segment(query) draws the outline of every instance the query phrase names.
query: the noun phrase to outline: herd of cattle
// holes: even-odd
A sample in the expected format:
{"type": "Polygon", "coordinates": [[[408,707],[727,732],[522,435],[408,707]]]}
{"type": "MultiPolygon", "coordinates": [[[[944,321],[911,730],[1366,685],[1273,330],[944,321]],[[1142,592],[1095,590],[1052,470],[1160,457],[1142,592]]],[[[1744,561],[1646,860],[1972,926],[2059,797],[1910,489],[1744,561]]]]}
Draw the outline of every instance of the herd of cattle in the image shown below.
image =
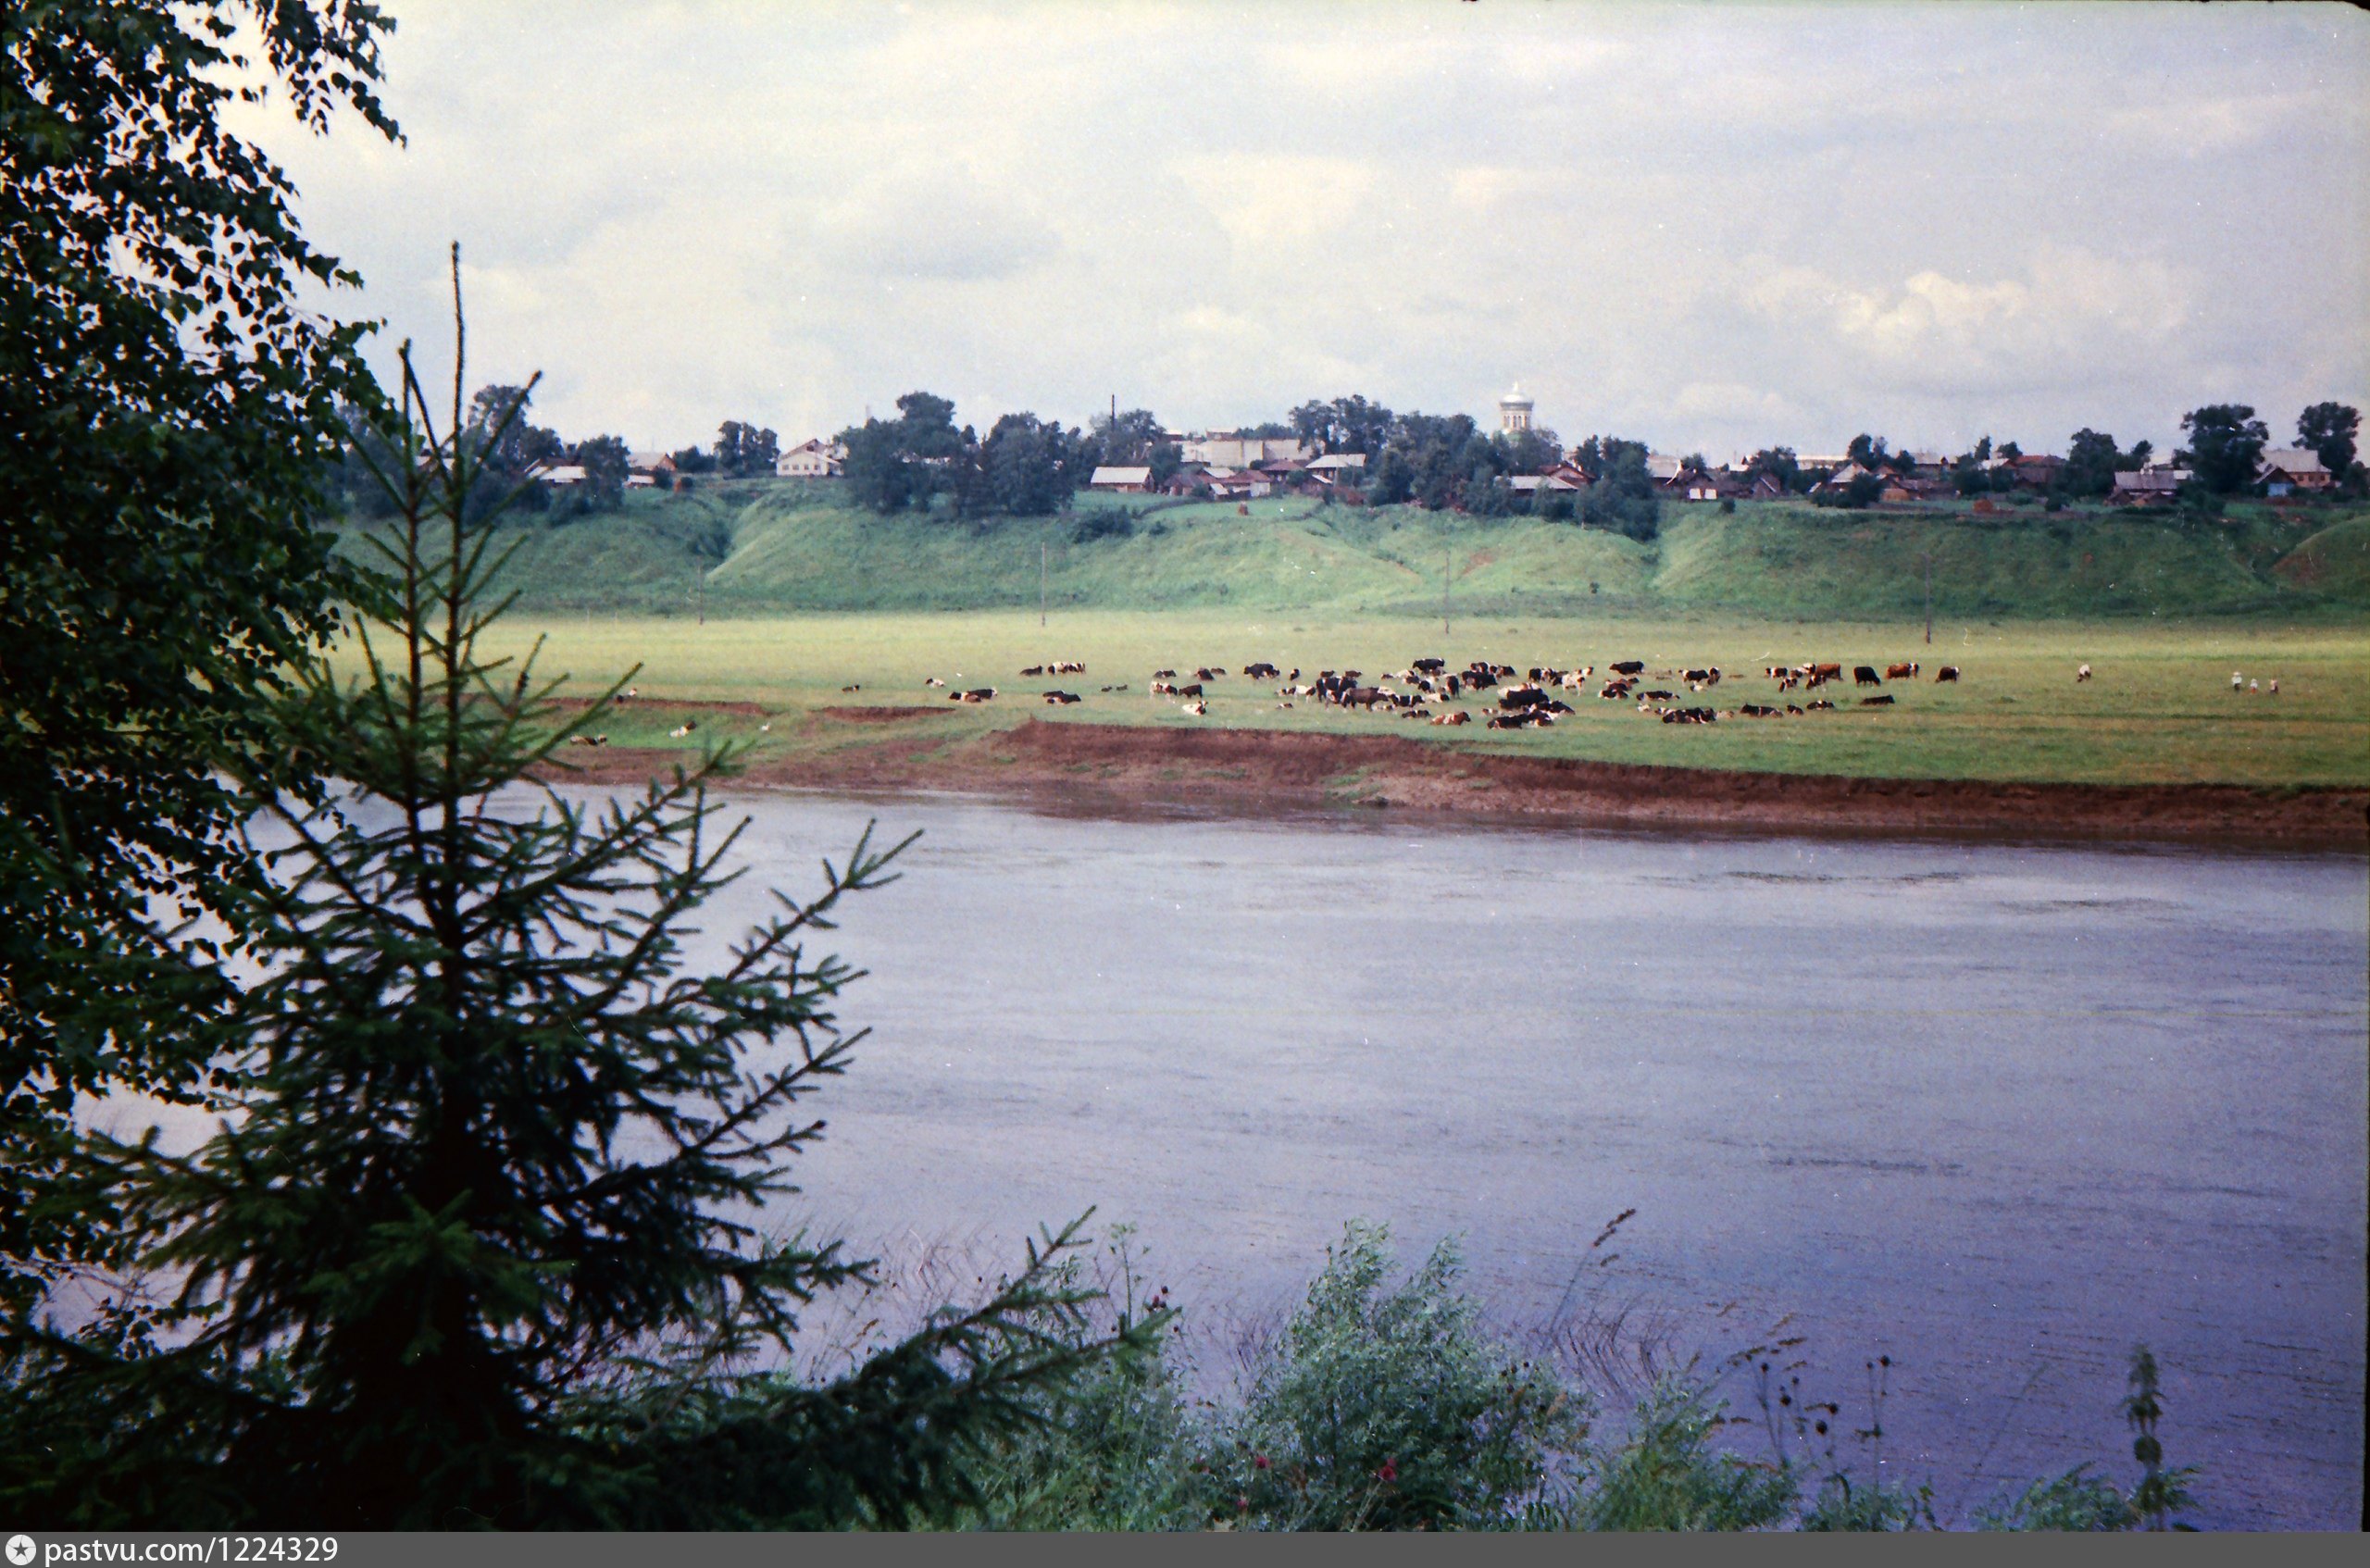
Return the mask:
{"type": "MultiPolygon", "coordinates": [[[[1846,678],[1840,662],[1765,666],[1764,677],[1774,683],[1771,702],[1744,702],[1731,707],[1689,702],[1677,688],[1695,697],[1723,684],[1724,671],[1714,666],[1649,670],[1643,659],[1609,663],[1601,682],[1594,666],[1528,668],[1477,660],[1453,672],[1444,658],[1428,655],[1370,683],[1361,669],[1325,670],[1305,680],[1298,666],[1286,670],[1264,661],[1243,666],[1239,677],[1249,681],[1281,681],[1274,690],[1279,708],[1291,709],[1300,701],[1343,710],[1388,713],[1447,727],[1475,723],[1473,711],[1453,705],[1467,697],[1487,696],[1492,705],[1481,720],[1492,730],[1545,727],[1576,711],[1560,694],[1590,692],[1602,701],[1634,704],[1636,711],[1668,724],[1708,724],[1723,719],[1787,717],[1836,710],[1837,702],[1809,695],[1846,678]]],[[[1206,715],[1209,693],[1231,674],[1225,666],[1196,666],[1188,677],[1173,667],[1154,670],[1146,691],[1153,697],[1176,699],[1189,715],[1206,715]]],[[[1919,678],[1923,666],[1911,662],[1851,666],[1854,691],[1919,678]]],[[[1056,660],[1021,669],[1025,678],[1086,674],[1081,661],[1056,660]]],[[[978,703],[994,700],[997,688],[948,689],[948,702],[978,703]]],[[[1055,688],[1040,694],[1046,705],[1069,706],[1085,701],[1079,693],[1055,688]]],[[[1857,698],[1859,707],[1879,709],[1896,704],[1895,694],[1885,691],[1857,698]]],[[[1941,684],[1959,681],[1959,667],[1942,665],[1931,678],[1941,684]]],[[[1105,694],[1129,691],[1125,683],[1099,688],[1105,694]]],[[[946,689],[947,681],[932,676],[924,685],[946,689]]],[[[2076,679],[2089,679],[2089,666],[2081,666],[2076,679]]]]}

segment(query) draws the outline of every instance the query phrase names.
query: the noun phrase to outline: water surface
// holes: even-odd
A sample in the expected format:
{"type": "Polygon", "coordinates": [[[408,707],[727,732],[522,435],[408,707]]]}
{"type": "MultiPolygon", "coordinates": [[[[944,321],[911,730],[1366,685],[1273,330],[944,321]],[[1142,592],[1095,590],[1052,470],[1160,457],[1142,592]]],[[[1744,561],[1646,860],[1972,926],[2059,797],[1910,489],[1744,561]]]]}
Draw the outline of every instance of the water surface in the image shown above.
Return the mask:
{"type": "Polygon", "coordinates": [[[1716,1356],[1788,1313],[1810,1338],[1808,1375],[1864,1420],[1863,1362],[1892,1358],[1884,1471],[1934,1486],[1947,1520],[2019,1478],[2092,1458],[2131,1469],[2117,1407],[2129,1345],[2144,1338],[2165,1364],[2169,1460],[2205,1465],[2206,1524],[2352,1527],[2361,1512],[2370,873],[2357,857],[1950,842],[1503,830],[1366,822],[1072,819],[973,802],[749,795],[748,878],[705,922],[717,948],[758,912],[765,883],[804,892],[869,817],[924,833],[897,885],[853,901],[832,947],[871,972],[847,997],[846,1020],[876,1029],[853,1071],[817,1102],[831,1133],[802,1170],[815,1216],[870,1247],[954,1237],[994,1248],[1088,1208],[1133,1222],[1188,1312],[1248,1313],[1287,1307],[1349,1217],[1389,1221],[1406,1256],[1448,1233],[1463,1237],[1475,1287],[1506,1323],[1543,1323],[1607,1290],[1676,1316],[1716,1356]],[[1612,1270],[1591,1270],[1589,1243],[1612,1213],[1636,1206],[1612,1270]]]}

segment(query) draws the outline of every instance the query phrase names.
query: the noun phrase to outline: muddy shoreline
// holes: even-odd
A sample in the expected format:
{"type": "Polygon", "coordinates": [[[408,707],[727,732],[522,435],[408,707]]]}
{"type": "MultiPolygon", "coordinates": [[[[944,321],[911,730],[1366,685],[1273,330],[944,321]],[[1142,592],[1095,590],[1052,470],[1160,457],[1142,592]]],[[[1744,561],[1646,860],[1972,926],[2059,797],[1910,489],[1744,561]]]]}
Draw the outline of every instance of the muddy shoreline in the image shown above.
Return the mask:
{"type": "MultiPolygon", "coordinates": [[[[742,786],[867,791],[928,790],[1018,797],[1094,810],[1180,806],[1204,814],[1247,816],[1341,810],[1525,824],[1902,834],[1931,833],[2145,841],[2229,840],[2287,849],[2370,852],[2370,790],[2307,787],[2267,789],[2221,785],[2112,786],[1754,773],[1525,757],[1456,749],[1392,736],[1050,723],[1033,719],[948,745],[914,733],[751,758],[734,779],[742,786]]],[[[640,784],[684,759],[680,752],[617,748],[569,755],[573,778],[588,783],[640,784]]],[[[833,728],[885,727],[934,710],[876,709],[833,728]]]]}

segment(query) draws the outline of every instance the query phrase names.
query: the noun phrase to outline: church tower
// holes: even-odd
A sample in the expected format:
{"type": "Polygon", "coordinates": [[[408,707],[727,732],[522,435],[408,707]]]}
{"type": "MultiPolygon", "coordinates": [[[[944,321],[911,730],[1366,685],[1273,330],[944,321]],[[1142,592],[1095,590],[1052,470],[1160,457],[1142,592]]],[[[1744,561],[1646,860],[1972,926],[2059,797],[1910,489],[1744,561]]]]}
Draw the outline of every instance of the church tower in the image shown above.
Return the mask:
{"type": "Polygon", "coordinates": [[[1532,428],[1533,400],[1523,393],[1517,385],[1499,400],[1502,430],[1509,435],[1528,431],[1532,428]]]}

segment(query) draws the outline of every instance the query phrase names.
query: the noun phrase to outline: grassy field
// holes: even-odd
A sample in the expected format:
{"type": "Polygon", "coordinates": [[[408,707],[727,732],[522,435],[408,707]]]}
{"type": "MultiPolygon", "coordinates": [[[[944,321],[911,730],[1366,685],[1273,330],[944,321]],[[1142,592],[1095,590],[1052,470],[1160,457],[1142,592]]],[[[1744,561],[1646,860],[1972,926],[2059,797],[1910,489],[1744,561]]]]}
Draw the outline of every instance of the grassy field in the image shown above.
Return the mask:
{"type": "Polygon", "coordinates": [[[2277,627],[2230,620],[2109,620],[2074,624],[1938,616],[1930,649],[1918,623],[1870,620],[1815,624],[1717,615],[1462,616],[1445,637],[1438,621],[1306,611],[1055,611],[1042,631],[1033,612],[680,617],[515,614],[499,627],[498,646],[515,653],[543,637],[545,668],[571,672],[588,690],[637,664],[644,704],[608,726],[617,744],[669,745],[667,700],[754,703],[767,716],[709,716],[694,739],[740,734],[771,753],[911,737],[918,752],[1020,720],[1397,733],[1448,745],[1604,761],[1860,776],[2111,783],[2224,782],[2263,786],[2370,784],[2370,629],[2359,622],[2277,627]],[[1355,667],[1377,676],[1424,655],[1559,666],[1643,657],[1653,670],[1708,663],[1730,674],[1709,696],[1724,707],[1770,698],[1763,666],[1814,658],[1852,664],[1919,659],[1926,676],[1893,687],[1897,707],[1669,727],[1590,695],[1553,730],[1494,733],[1324,710],[1305,700],[1283,712],[1269,682],[1215,681],[1207,718],[1145,693],[1153,669],[1268,660],[1287,668],[1355,667]],[[884,725],[807,724],[806,715],[835,704],[946,709],[884,725]],[[925,678],[998,687],[993,704],[954,708],[925,678]],[[1055,658],[1085,661],[1087,677],[1022,679],[1020,667],[1055,658]],[[2281,684],[2278,697],[2233,695],[2232,670],[2281,684]],[[1087,697],[1079,708],[1048,709],[1036,695],[1055,683],[1087,697]],[[1958,685],[1934,685],[1930,673],[1944,662],[1965,670],[1958,685]],[[2074,669],[2087,661],[2097,675],[2077,685],[2074,669]]]}
{"type": "Polygon", "coordinates": [[[518,550],[505,581],[532,611],[762,616],[811,612],[978,611],[1036,606],[1042,587],[1054,608],[1396,616],[1437,613],[1445,579],[1465,614],[1604,620],[1709,613],[1748,620],[1904,620],[1923,612],[1928,562],[1937,615],[1986,620],[2238,617],[2346,625],[2370,616],[2370,509],[2239,503],[2221,520],[2009,505],[1985,516],[1959,504],[1897,512],[1838,512],[1778,503],[1717,508],[1667,504],[1662,537],[1649,543],[1566,524],[1265,499],[1241,506],[1083,495],[1070,516],[971,523],[942,516],[877,516],[848,509],[833,483],[757,480],[710,486],[687,495],[633,492],[623,511],[564,522],[527,516],[502,528],[518,550]]]}

